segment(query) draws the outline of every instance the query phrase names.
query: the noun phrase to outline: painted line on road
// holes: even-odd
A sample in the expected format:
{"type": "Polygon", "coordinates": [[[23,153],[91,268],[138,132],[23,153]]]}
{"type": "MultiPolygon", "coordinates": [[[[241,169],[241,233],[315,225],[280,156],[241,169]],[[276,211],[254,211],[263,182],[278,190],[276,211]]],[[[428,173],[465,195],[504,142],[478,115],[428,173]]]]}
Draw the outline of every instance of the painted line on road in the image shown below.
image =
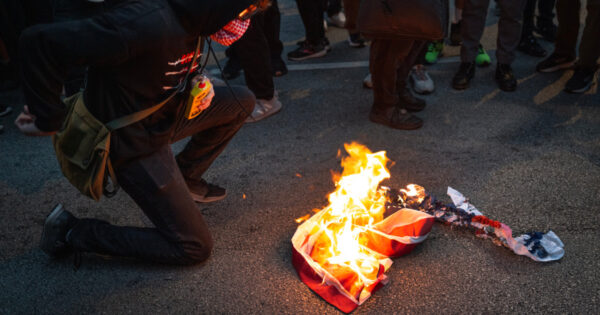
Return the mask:
{"type": "MultiPolygon", "coordinates": [[[[288,64],[287,66],[289,71],[319,70],[336,69],[352,68],[369,67],[369,61],[356,61],[354,62],[341,62],[323,63],[301,64],[288,64]]],[[[451,63],[460,62],[459,56],[450,57],[441,59],[436,63],[451,63]]]]}

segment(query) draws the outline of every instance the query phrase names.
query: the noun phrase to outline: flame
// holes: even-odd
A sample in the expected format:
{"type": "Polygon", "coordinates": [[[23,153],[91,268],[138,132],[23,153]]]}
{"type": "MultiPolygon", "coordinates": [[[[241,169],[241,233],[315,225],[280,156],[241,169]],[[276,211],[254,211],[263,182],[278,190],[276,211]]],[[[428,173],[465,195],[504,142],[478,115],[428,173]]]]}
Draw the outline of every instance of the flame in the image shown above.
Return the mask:
{"type": "Polygon", "coordinates": [[[424,199],[426,195],[424,187],[414,184],[409,184],[405,187],[408,189],[400,189],[401,192],[405,193],[407,197],[416,197],[415,199],[417,203],[421,203],[424,199]]]}
{"type": "Polygon", "coordinates": [[[335,191],[328,196],[329,205],[322,209],[323,214],[319,217],[318,228],[313,234],[316,238],[310,256],[337,279],[344,279],[343,286],[353,295],[360,294],[363,288],[375,283],[379,274],[380,263],[378,256],[366,247],[367,239],[363,235],[366,230],[382,220],[384,215],[386,198],[384,192],[378,188],[381,181],[390,177],[390,173],[386,167],[388,160],[384,151],[373,153],[365,146],[355,143],[343,145],[349,156],[342,159],[343,174],[333,174],[336,185],[335,191]]]}

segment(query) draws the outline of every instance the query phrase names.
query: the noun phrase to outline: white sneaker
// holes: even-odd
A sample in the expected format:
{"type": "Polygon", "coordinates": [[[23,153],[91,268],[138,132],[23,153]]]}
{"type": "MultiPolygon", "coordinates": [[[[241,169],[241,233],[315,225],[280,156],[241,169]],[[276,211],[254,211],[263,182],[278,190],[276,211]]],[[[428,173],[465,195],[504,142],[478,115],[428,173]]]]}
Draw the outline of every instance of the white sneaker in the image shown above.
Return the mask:
{"type": "Polygon", "coordinates": [[[326,20],[329,25],[335,26],[341,28],[345,28],[346,18],[344,13],[340,11],[339,13],[327,17],[326,20]]]}
{"type": "Polygon", "coordinates": [[[363,87],[365,88],[372,89],[373,87],[372,78],[371,80],[371,75],[370,73],[364,78],[363,83],[363,87]]]}
{"type": "Polygon", "coordinates": [[[412,68],[409,76],[413,86],[414,91],[419,94],[428,94],[433,92],[435,88],[434,83],[430,76],[428,74],[425,67],[421,64],[417,64],[412,68]]]}
{"type": "Polygon", "coordinates": [[[277,93],[275,93],[272,99],[268,100],[262,99],[257,99],[254,109],[250,116],[246,119],[246,123],[257,122],[277,113],[281,110],[282,106],[281,102],[278,99],[277,93]]]}

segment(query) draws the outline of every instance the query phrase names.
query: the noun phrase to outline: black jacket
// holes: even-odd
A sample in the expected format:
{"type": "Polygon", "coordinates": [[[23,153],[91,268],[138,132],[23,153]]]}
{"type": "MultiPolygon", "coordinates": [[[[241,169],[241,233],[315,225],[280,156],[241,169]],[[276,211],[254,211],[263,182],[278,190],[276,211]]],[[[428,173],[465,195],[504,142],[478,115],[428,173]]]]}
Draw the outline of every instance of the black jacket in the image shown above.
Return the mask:
{"type": "MultiPolygon", "coordinates": [[[[44,131],[55,131],[61,127],[66,113],[65,105],[60,98],[63,82],[72,67],[88,66],[88,80],[84,95],[86,106],[95,117],[104,122],[150,107],[165,99],[184,77],[192,58],[198,36],[207,36],[216,32],[250,4],[253,0],[132,0],[128,1],[115,1],[114,6],[101,15],[86,19],[53,24],[38,25],[23,31],[19,47],[22,58],[22,74],[26,99],[32,113],[37,117],[35,126],[44,131]]],[[[182,109],[182,97],[177,97],[151,116],[137,123],[114,132],[111,144],[111,156],[116,163],[153,152],[158,147],[168,143],[172,134],[175,120],[182,109]]]]}

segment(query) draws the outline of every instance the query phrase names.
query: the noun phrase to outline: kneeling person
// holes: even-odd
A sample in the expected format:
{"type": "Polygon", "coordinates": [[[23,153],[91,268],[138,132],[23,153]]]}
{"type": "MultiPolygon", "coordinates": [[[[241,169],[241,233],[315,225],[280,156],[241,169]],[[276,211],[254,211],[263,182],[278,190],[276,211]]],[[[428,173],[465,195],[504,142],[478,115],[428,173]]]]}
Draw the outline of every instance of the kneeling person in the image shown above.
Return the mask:
{"type": "MultiPolygon", "coordinates": [[[[80,96],[91,114],[103,123],[152,107],[173,94],[199,65],[192,63],[199,36],[209,36],[222,43],[229,44],[242,36],[249,23],[249,12],[262,9],[268,1],[234,0],[205,1],[185,0],[161,0],[119,3],[104,13],[89,19],[36,26],[25,31],[20,40],[25,95],[28,104],[15,123],[26,135],[51,135],[61,128],[67,111],[60,97],[63,83],[70,68],[88,66],[87,86],[80,96]]],[[[233,87],[238,100],[225,87],[215,87],[200,106],[206,108],[196,117],[187,119],[185,109],[188,93],[179,93],[150,116],[112,133],[110,157],[119,183],[154,224],[154,228],[125,227],[112,225],[102,220],[76,218],[60,205],[54,208],[46,220],[40,246],[48,255],[55,256],[73,251],[90,252],[174,264],[190,264],[200,262],[209,257],[213,244],[210,232],[195,202],[210,202],[224,198],[226,190],[205,182],[201,177],[244,123],[255,104],[255,96],[244,87],[233,87]],[[175,157],[169,144],[191,136],[184,150],[175,157]]]]}

